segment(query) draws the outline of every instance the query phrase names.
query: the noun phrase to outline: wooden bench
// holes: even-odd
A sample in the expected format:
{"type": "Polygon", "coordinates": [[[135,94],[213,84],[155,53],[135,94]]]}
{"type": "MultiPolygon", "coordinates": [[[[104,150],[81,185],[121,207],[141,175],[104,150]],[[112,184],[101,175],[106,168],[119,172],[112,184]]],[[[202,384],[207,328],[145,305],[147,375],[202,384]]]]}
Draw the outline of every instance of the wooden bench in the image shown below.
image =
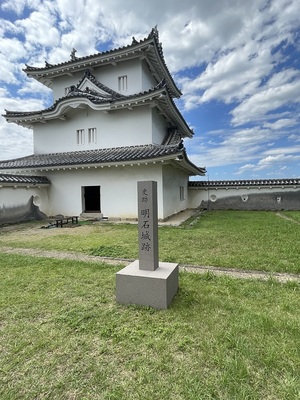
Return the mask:
{"type": "Polygon", "coordinates": [[[78,216],[69,216],[71,217],[66,217],[60,218],[55,220],[56,226],[57,227],[61,227],[65,224],[68,224],[70,222],[73,224],[78,224],[78,216]]]}

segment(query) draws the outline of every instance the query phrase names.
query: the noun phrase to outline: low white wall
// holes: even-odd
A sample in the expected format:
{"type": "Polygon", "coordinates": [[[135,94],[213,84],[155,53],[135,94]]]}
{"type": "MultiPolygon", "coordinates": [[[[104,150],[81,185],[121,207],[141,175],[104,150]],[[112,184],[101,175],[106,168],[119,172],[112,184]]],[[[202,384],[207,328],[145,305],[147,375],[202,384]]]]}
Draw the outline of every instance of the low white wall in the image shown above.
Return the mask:
{"type": "Polygon", "coordinates": [[[48,198],[47,187],[28,187],[30,188],[19,186],[2,186],[0,189],[0,207],[10,208],[17,207],[27,204],[28,200],[34,195],[34,204],[38,206],[42,212],[46,213],[49,207],[48,198]]]}
{"type": "Polygon", "coordinates": [[[0,189],[0,223],[14,223],[42,217],[41,212],[47,215],[49,207],[48,198],[48,192],[46,187],[38,187],[6,186],[2,186],[0,189]]]}
{"type": "Polygon", "coordinates": [[[200,206],[203,201],[207,201],[208,199],[208,195],[207,191],[203,188],[200,189],[196,188],[190,188],[189,186],[188,191],[188,198],[189,200],[188,204],[188,208],[190,208],[194,209],[200,206]]]}
{"type": "Polygon", "coordinates": [[[189,188],[189,208],[196,208],[201,205],[216,210],[226,209],[245,210],[300,210],[300,188],[298,185],[294,186],[290,185],[285,186],[273,185],[275,186],[245,187],[238,186],[236,187],[218,188],[212,187],[189,188]]]}

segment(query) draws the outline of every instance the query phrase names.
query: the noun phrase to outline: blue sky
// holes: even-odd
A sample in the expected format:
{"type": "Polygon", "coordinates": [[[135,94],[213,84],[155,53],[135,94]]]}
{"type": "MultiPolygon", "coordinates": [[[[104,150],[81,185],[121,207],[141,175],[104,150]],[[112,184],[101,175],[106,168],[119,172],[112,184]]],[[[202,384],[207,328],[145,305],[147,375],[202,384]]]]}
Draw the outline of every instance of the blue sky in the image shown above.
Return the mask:
{"type": "MultiPolygon", "coordinates": [[[[68,60],[72,47],[77,50],[76,56],[84,56],[112,48],[130,44],[133,36],[137,39],[145,38],[154,26],[158,25],[159,32],[167,65],[183,95],[177,104],[189,125],[195,130],[194,139],[184,141],[189,157],[197,166],[206,166],[210,180],[291,178],[300,177],[300,1],[294,0],[172,0],[1,0],[0,9],[0,114],[4,114],[4,109],[29,111],[46,108],[52,103],[51,91],[32,79],[27,78],[22,71],[26,63],[35,66],[44,65],[45,59],[52,64],[68,60]]],[[[0,159],[10,159],[32,154],[32,131],[7,122],[0,116],[0,159]]]]}

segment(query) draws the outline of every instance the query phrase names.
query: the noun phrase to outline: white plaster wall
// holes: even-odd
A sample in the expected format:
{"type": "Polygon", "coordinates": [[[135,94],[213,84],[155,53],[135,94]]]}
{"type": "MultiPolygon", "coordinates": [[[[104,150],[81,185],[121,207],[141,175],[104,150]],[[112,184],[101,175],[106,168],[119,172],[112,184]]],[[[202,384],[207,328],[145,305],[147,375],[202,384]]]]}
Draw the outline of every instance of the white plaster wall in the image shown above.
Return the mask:
{"type": "Polygon", "coordinates": [[[156,81],[156,80],[151,73],[150,75],[149,67],[145,60],[144,62],[143,60],[142,67],[142,90],[145,91],[150,89],[151,88],[156,86],[159,82],[156,81]]]}
{"type": "Polygon", "coordinates": [[[152,139],[153,143],[157,144],[161,144],[165,136],[167,128],[167,124],[165,118],[162,116],[157,114],[159,113],[155,107],[153,110],[152,108],[152,139]]]}
{"type": "MultiPolygon", "coordinates": [[[[299,187],[294,188],[290,186],[283,187],[279,186],[265,187],[264,186],[258,187],[253,187],[249,186],[249,188],[245,187],[240,187],[216,188],[208,188],[210,189],[203,188],[199,189],[193,188],[189,188],[189,199],[188,208],[198,208],[202,201],[209,201],[213,203],[220,199],[225,199],[234,196],[245,199],[247,196],[254,195],[271,195],[276,193],[280,193],[284,196],[290,193],[295,193],[299,192],[299,187]]],[[[247,205],[247,200],[243,202],[241,199],[241,204],[247,205]]],[[[268,209],[268,204],[265,204],[265,209],[268,209]]],[[[299,200],[299,210],[300,208],[300,198],[299,200]]],[[[280,208],[280,202],[277,207],[280,208]]]]}
{"type": "Polygon", "coordinates": [[[60,214],[67,215],[79,215],[83,210],[81,190],[82,186],[100,186],[101,200],[101,211],[103,215],[112,218],[137,218],[137,181],[148,180],[152,180],[157,181],[158,187],[158,218],[164,218],[165,213],[163,209],[162,174],[162,164],[151,165],[131,166],[126,166],[84,169],[64,171],[54,171],[47,174],[52,183],[49,193],[49,201],[51,205],[49,212],[52,215],[60,214]]]}
{"type": "MultiPolygon", "coordinates": [[[[130,60],[128,61],[120,62],[115,66],[112,65],[100,66],[90,71],[97,79],[101,83],[119,93],[118,82],[118,77],[121,76],[127,75],[128,88],[126,92],[120,92],[127,95],[138,93],[144,90],[148,90],[151,86],[151,78],[145,80],[145,72],[142,68],[142,64],[141,60],[130,60]]],[[[84,73],[84,71],[73,73],[72,76],[65,75],[61,77],[57,77],[53,82],[53,96],[55,101],[65,95],[65,89],[73,85],[77,85],[81,79],[84,73]]],[[[86,69],[89,69],[88,65],[86,69]]]]}
{"type": "Polygon", "coordinates": [[[188,198],[189,195],[188,190],[188,180],[189,176],[184,172],[180,170],[169,165],[165,165],[163,168],[163,192],[164,214],[164,218],[177,213],[187,208],[189,203],[188,198]],[[184,186],[184,200],[180,200],[180,186],[184,186]]]}
{"type": "Polygon", "coordinates": [[[209,193],[204,189],[199,189],[189,188],[188,191],[188,200],[189,200],[188,204],[188,208],[192,208],[193,209],[199,207],[202,201],[208,201],[209,193]]]}
{"type": "MultiPolygon", "coordinates": [[[[148,106],[136,108],[132,111],[126,110],[119,110],[108,113],[105,113],[89,109],[83,110],[79,109],[73,110],[68,114],[68,119],[64,121],[60,120],[54,120],[44,124],[36,124],[34,131],[34,150],[35,154],[90,150],[103,148],[140,145],[152,143],[152,133],[151,110],[148,106]],[[88,128],[97,128],[97,143],[88,143],[88,128]],[[85,129],[85,143],[78,145],[76,139],[76,131],[79,129],[85,129]]],[[[158,136],[157,130],[155,135],[158,136]]]]}
{"type": "Polygon", "coordinates": [[[52,81],[53,102],[54,102],[60,98],[65,97],[66,93],[66,89],[73,85],[76,86],[81,78],[84,72],[79,72],[81,73],[72,73],[72,75],[65,75],[57,77],[52,81]]]}
{"type": "Polygon", "coordinates": [[[118,82],[118,77],[126,75],[127,77],[127,85],[128,83],[127,91],[121,93],[126,95],[130,95],[138,93],[143,90],[142,83],[142,69],[141,60],[130,60],[128,61],[121,62],[114,66],[107,66],[100,68],[96,69],[95,75],[99,81],[115,91],[119,93],[118,82]]]}
{"type": "Polygon", "coordinates": [[[0,188],[0,207],[3,208],[3,207],[8,208],[21,206],[27,204],[32,195],[33,196],[36,197],[35,204],[38,205],[40,210],[46,214],[49,210],[48,195],[48,187],[29,187],[29,188],[21,186],[14,187],[10,186],[4,186],[0,188]]]}
{"type": "Polygon", "coordinates": [[[211,188],[207,189],[205,188],[197,189],[193,188],[189,188],[189,208],[196,208],[200,205],[202,201],[215,200],[224,198],[232,196],[242,196],[251,194],[270,193],[281,189],[277,187],[273,187],[271,190],[269,187],[261,187],[261,189],[249,187],[249,189],[245,188],[232,188],[225,189],[227,188],[211,188]]]}

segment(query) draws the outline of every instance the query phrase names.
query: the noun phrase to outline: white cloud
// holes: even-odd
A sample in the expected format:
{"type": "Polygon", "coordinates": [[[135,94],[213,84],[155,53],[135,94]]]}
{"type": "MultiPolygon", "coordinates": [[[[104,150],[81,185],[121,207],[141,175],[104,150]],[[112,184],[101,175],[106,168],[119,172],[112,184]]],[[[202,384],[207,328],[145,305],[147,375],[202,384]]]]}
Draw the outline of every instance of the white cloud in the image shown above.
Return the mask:
{"type": "Polygon", "coordinates": [[[298,131],[297,134],[290,134],[288,137],[288,138],[290,141],[294,141],[295,143],[300,142],[300,135],[298,131]]]}
{"type": "Polygon", "coordinates": [[[244,165],[240,167],[239,166],[238,172],[237,170],[236,175],[243,174],[244,172],[253,171],[255,170],[256,166],[257,165],[249,163],[244,165]]]}
{"type": "Polygon", "coordinates": [[[277,157],[278,155],[281,156],[289,154],[297,155],[299,153],[300,155],[300,146],[295,145],[297,146],[283,147],[278,147],[274,149],[263,151],[262,154],[267,155],[275,156],[277,157]]]}
{"type": "Polygon", "coordinates": [[[60,36],[59,32],[55,26],[56,21],[55,16],[50,14],[50,12],[46,9],[44,9],[43,12],[33,11],[28,18],[16,21],[15,23],[17,26],[22,28],[26,39],[26,43],[30,45],[50,47],[54,47],[59,45],[60,41],[60,36]]]}
{"type": "Polygon", "coordinates": [[[8,33],[14,35],[19,33],[19,28],[18,28],[10,21],[0,18],[0,37],[3,38],[5,37],[6,33],[8,33]]]}
{"type": "MultiPolygon", "coordinates": [[[[77,49],[77,55],[82,56],[131,43],[132,36],[139,40],[146,36],[157,23],[167,65],[185,94],[180,104],[185,111],[190,110],[192,125],[202,125],[193,119],[199,109],[213,103],[225,104],[230,113],[223,128],[214,132],[203,133],[201,140],[196,136],[191,143],[193,161],[199,165],[222,166],[239,163],[262,167],[268,163],[261,161],[268,158],[270,165],[281,154],[275,152],[283,149],[281,139],[285,137],[291,145],[299,142],[299,119],[300,77],[297,61],[298,53],[296,33],[300,25],[300,4],[298,0],[254,0],[250,1],[206,0],[163,0],[142,1],[130,0],[113,0],[3,0],[0,6],[4,14],[9,11],[11,21],[3,18],[0,25],[0,77],[3,87],[0,91],[1,105],[11,110],[25,110],[40,109],[49,105],[49,91],[34,80],[27,79],[21,72],[25,62],[30,65],[42,66],[45,60],[54,63],[67,61],[73,47],[77,49]],[[289,60],[291,48],[297,52],[293,63],[289,60]],[[227,125],[230,118],[234,128],[227,125]],[[270,149],[274,152],[262,154],[270,149]],[[241,130],[236,127],[245,124],[241,130]]],[[[0,130],[1,155],[9,151],[10,138],[23,137],[30,149],[30,132],[1,119],[0,130]]],[[[296,153],[282,152],[286,156],[298,157],[296,153]]],[[[217,114],[206,118],[220,118],[217,114]]]]}
{"type": "Polygon", "coordinates": [[[204,165],[209,168],[216,167],[247,163],[245,167],[240,168],[238,173],[244,172],[250,168],[257,171],[265,169],[272,162],[283,160],[282,156],[291,163],[298,160],[298,156],[300,153],[300,146],[295,145],[293,141],[291,146],[280,145],[285,139],[285,132],[280,130],[274,130],[257,126],[252,128],[239,129],[224,131],[209,132],[206,140],[194,138],[192,147],[187,146],[188,152],[191,159],[196,165],[204,165]],[[257,159],[257,167],[253,168],[252,167],[257,159]],[[268,164],[264,161],[259,162],[259,160],[268,160],[268,164]]]}
{"type": "Polygon", "coordinates": [[[260,160],[255,167],[255,170],[274,169],[276,166],[282,168],[287,166],[282,164],[300,162],[300,155],[291,155],[279,154],[275,156],[268,156],[265,158],[260,160]]]}
{"type": "Polygon", "coordinates": [[[15,38],[2,38],[0,42],[0,52],[5,58],[5,59],[13,62],[17,61],[21,58],[24,58],[26,55],[26,51],[24,46],[20,41],[15,38]]]}
{"type": "Polygon", "coordinates": [[[9,92],[8,92],[7,88],[2,88],[4,87],[0,88],[0,99],[4,99],[9,96],[9,92]]]}
{"type": "MultiPolygon", "coordinates": [[[[300,26],[300,4],[295,1],[282,1],[279,8],[278,2],[261,2],[259,8],[257,2],[251,10],[245,8],[241,9],[239,4],[235,11],[243,22],[236,30],[235,37],[231,36],[220,42],[220,45],[214,48],[214,55],[204,66],[204,70],[195,77],[181,76],[180,81],[184,95],[184,109],[193,110],[202,104],[214,100],[221,101],[227,104],[237,103],[232,111],[232,124],[237,125],[258,121],[264,118],[270,118],[270,113],[284,105],[296,104],[299,100],[299,70],[292,68],[277,72],[277,67],[287,60],[287,55],[283,55],[282,51],[289,44],[294,43],[294,30],[300,26]]],[[[209,39],[210,46],[215,43],[213,39],[209,39]]],[[[226,26],[223,15],[222,23],[226,26]]]]}
{"type": "Polygon", "coordinates": [[[0,109],[0,113],[3,114],[5,110],[14,111],[30,111],[39,110],[45,108],[45,105],[43,101],[44,100],[31,98],[32,99],[26,99],[26,103],[22,98],[12,98],[6,97],[8,98],[1,98],[0,96],[0,102],[1,106],[0,109]]]}
{"type": "MultiPolygon", "coordinates": [[[[273,155],[268,155],[262,158],[256,163],[250,163],[240,166],[235,174],[239,175],[243,174],[246,172],[268,171],[272,172],[273,176],[281,176],[281,172],[289,169],[293,167],[294,168],[300,165],[300,147],[292,149],[288,148],[284,148],[273,150],[273,155]]],[[[269,154],[266,151],[265,154],[269,154]]]]}
{"type": "MultiPolygon", "coordinates": [[[[12,123],[7,123],[4,117],[0,116],[0,159],[7,159],[19,157],[33,153],[33,135],[31,130],[12,123]]],[[[0,111],[0,115],[6,114],[4,109],[16,111],[26,111],[37,110],[45,108],[45,105],[41,99],[29,99],[25,102],[20,98],[13,98],[7,97],[7,92],[3,88],[0,92],[0,102],[1,106],[0,111]]]]}
{"type": "MultiPolygon", "coordinates": [[[[237,130],[233,132],[224,132],[222,140],[218,142],[216,141],[208,141],[198,144],[198,140],[195,138],[190,156],[191,160],[198,165],[204,165],[208,167],[216,167],[218,166],[234,164],[247,161],[258,157],[257,152],[261,149],[261,145],[267,143],[271,139],[270,130],[260,130],[258,126],[257,128],[254,128],[241,130],[237,130]]],[[[219,133],[218,137],[221,137],[219,133]]]]}
{"type": "Polygon", "coordinates": [[[0,54],[0,82],[3,82],[7,84],[17,84],[18,82],[17,78],[15,75],[15,67],[13,63],[12,63],[8,60],[6,58],[3,54],[0,54]]]}
{"type": "Polygon", "coordinates": [[[241,125],[250,122],[256,121],[256,118],[264,115],[270,112],[290,103],[298,103],[300,100],[300,78],[296,78],[293,82],[284,84],[277,86],[264,88],[250,97],[241,102],[231,113],[233,117],[231,122],[235,125],[241,125]]]}
{"type": "Polygon", "coordinates": [[[18,15],[21,15],[26,7],[33,9],[37,8],[40,4],[42,0],[2,0],[2,4],[1,6],[2,10],[7,11],[12,11],[18,15]]]}
{"type": "Polygon", "coordinates": [[[273,67],[271,61],[271,54],[270,50],[260,50],[256,43],[251,42],[239,49],[235,49],[223,55],[214,63],[209,63],[206,69],[197,79],[182,81],[183,85],[182,91],[189,94],[185,96],[187,104],[186,108],[191,108],[191,105],[195,106],[202,103],[215,99],[222,100],[226,103],[230,103],[237,100],[241,100],[254,93],[260,85],[262,77],[269,74],[273,67]],[[195,97],[196,91],[202,92],[196,103],[190,101],[190,96],[195,97]]]}
{"type": "Polygon", "coordinates": [[[293,82],[293,80],[299,78],[300,74],[299,70],[297,70],[293,68],[287,69],[286,68],[281,71],[272,75],[268,81],[266,83],[265,87],[268,88],[279,87],[289,83],[293,82]]]}
{"type": "MultiPolygon", "coordinates": [[[[52,90],[32,78],[28,78],[24,80],[24,84],[22,86],[18,91],[18,94],[23,97],[25,95],[32,97],[36,97],[37,95],[43,99],[45,103],[43,106],[47,105],[52,99],[53,95],[52,90]]],[[[40,103],[40,98],[39,101],[40,103]]]]}
{"type": "Polygon", "coordinates": [[[16,13],[17,15],[21,15],[24,9],[26,4],[26,0],[3,0],[1,7],[2,10],[7,11],[12,11],[16,13]]]}
{"type": "Polygon", "coordinates": [[[289,119],[285,118],[281,119],[279,119],[276,121],[272,123],[267,122],[263,123],[263,126],[266,128],[273,129],[271,130],[276,130],[288,127],[291,127],[297,124],[297,120],[294,118],[289,119]]]}
{"type": "Polygon", "coordinates": [[[15,125],[11,124],[7,124],[4,118],[0,117],[0,160],[22,157],[25,155],[29,155],[33,153],[33,139],[32,132],[28,129],[15,125]],[[9,140],[6,139],[9,138],[9,140]]]}

